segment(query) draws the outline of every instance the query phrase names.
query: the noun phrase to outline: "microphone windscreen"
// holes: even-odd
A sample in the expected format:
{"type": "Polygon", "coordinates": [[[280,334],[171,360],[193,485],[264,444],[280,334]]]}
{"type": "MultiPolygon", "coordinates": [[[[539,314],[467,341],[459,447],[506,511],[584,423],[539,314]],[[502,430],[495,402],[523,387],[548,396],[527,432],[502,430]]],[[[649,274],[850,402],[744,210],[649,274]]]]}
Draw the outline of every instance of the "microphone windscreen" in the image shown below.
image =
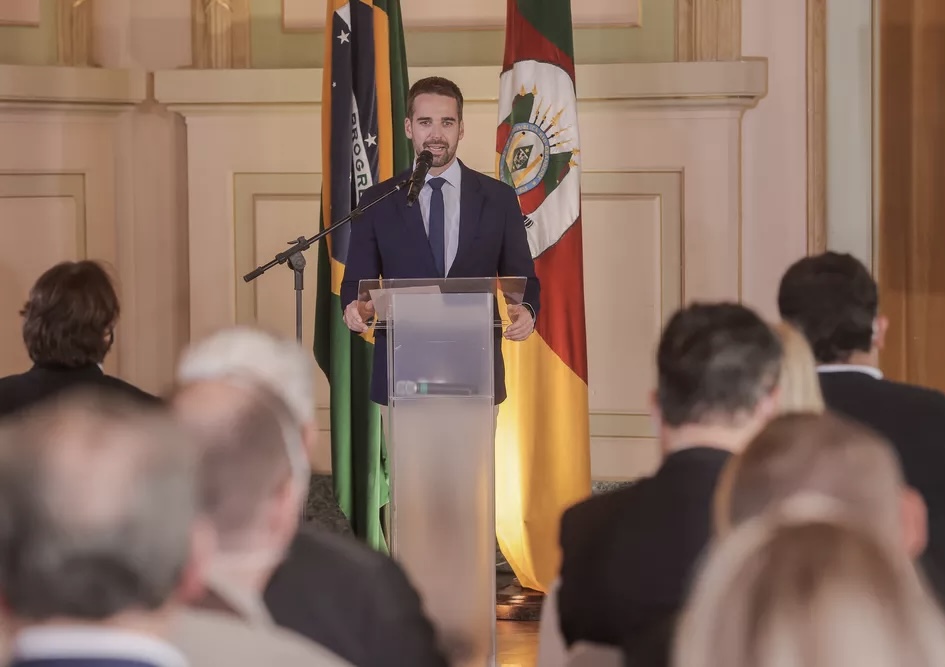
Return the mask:
{"type": "Polygon", "coordinates": [[[432,165],[433,159],[432,153],[428,150],[424,150],[418,155],[417,160],[417,164],[425,163],[428,165],[432,165]]]}

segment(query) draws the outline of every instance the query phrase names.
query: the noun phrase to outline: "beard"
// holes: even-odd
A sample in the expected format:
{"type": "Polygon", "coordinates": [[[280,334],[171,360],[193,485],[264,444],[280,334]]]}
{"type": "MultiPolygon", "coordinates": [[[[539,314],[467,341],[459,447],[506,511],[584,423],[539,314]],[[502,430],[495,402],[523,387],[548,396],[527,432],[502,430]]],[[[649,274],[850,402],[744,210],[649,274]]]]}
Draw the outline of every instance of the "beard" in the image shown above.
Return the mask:
{"type": "Polygon", "coordinates": [[[441,167],[449,163],[453,158],[455,154],[455,148],[451,148],[447,143],[439,143],[437,144],[428,144],[424,145],[424,150],[430,150],[433,156],[432,167],[441,167]],[[441,152],[434,151],[434,148],[441,149],[441,152]]]}

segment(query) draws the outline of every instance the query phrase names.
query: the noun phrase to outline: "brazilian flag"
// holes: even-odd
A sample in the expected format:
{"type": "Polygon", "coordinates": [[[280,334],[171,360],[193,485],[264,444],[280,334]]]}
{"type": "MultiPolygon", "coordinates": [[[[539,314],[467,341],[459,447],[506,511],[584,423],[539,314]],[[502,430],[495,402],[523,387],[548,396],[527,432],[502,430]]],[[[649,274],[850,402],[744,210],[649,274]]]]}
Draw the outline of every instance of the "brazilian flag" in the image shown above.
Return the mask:
{"type": "MultiPolygon", "coordinates": [[[[411,166],[412,150],[403,130],[408,83],[400,0],[329,0],[327,10],[322,105],[322,159],[323,171],[321,229],[349,214],[367,188],[411,166]]],[[[352,334],[343,322],[339,293],[349,246],[350,225],[346,225],[322,241],[319,247],[314,353],[330,384],[332,466],[335,497],[359,537],[378,550],[386,551],[380,511],[390,498],[379,407],[369,399],[374,338],[352,334]]]]}

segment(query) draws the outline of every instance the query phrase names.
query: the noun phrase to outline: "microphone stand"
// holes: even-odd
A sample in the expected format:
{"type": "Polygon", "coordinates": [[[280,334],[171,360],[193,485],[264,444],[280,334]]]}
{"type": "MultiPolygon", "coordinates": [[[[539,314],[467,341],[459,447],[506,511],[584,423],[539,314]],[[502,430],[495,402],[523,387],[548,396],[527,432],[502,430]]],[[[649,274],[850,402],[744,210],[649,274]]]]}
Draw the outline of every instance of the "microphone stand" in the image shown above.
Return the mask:
{"type": "Polygon", "coordinates": [[[310,248],[314,244],[346,224],[353,221],[376,204],[402,189],[410,183],[413,178],[408,178],[394,186],[391,190],[362,207],[356,207],[346,216],[310,238],[300,237],[294,241],[289,241],[290,247],[284,251],[277,254],[274,258],[264,265],[259,266],[252,271],[243,276],[243,280],[248,283],[257,278],[276,265],[288,263],[289,268],[293,270],[295,278],[294,285],[296,297],[296,341],[301,344],[302,340],[302,302],[303,278],[306,261],[302,253],[310,248]]]}

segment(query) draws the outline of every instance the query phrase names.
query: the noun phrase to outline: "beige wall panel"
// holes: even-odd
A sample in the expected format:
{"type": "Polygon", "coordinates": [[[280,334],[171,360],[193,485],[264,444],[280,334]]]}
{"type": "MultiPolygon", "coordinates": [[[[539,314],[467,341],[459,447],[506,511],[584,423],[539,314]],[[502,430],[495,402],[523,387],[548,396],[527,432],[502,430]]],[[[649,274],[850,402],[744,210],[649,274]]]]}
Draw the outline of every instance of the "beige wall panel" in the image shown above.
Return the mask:
{"type": "MultiPolygon", "coordinates": [[[[253,267],[264,263],[286,248],[286,242],[299,236],[311,236],[317,227],[320,209],[320,199],[311,193],[268,194],[254,195],[253,238],[253,267]]],[[[254,292],[255,323],[288,338],[295,338],[295,296],[293,272],[284,265],[272,269],[252,285],[241,284],[238,290],[250,290],[254,292]]],[[[317,290],[317,253],[314,249],[306,253],[303,300],[303,347],[313,350],[315,297],[317,290]]],[[[321,369],[316,369],[316,407],[329,408],[329,385],[321,369]]],[[[316,462],[316,469],[331,470],[329,439],[325,440],[318,449],[319,458],[316,462]]]]}
{"type": "Polygon", "coordinates": [[[21,320],[18,314],[33,283],[47,269],[57,262],[81,258],[84,249],[80,247],[82,235],[77,218],[75,199],[66,196],[32,197],[6,197],[0,194],[0,262],[0,329],[0,375],[24,372],[32,364],[23,346],[21,331],[21,320]]]}
{"type": "MultiPolygon", "coordinates": [[[[103,115],[78,113],[72,115],[58,112],[25,113],[0,111],[0,145],[5,147],[0,153],[0,173],[17,174],[79,174],[84,176],[86,248],[88,258],[103,261],[119,270],[117,235],[116,202],[116,156],[119,152],[114,120],[103,115]]],[[[134,308],[131,287],[119,274],[119,288],[124,311],[117,335],[117,354],[113,353],[106,360],[106,370],[124,375],[123,361],[128,362],[135,353],[133,327],[124,325],[134,320],[134,308]]]]}
{"type": "Polygon", "coordinates": [[[41,17],[41,7],[38,0],[0,0],[0,25],[8,25],[39,26],[41,17]]]}
{"type": "Polygon", "coordinates": [[[652,474],[659,467],[661,456],[657,439],[650,437],[592,437],[591,446],[591,476],[594,481],[617,481],[632,480],[652,474]]]}
{"type": "MultiPolygon", "coordinates": [[[[236,295],[238,274],[234,254],[234,173],[317,173],[320,169],[319,114],[308,111],[267,114],[248,112],[214,117],[192,116],[188,118],[189,195],[190,283],[190,339],[199,339],[222,327],[237,322],[236,295]]],[[[318,218],[311,221],[312,234],[318,228],[318,218]]],[[[266,275],[266,280],[275,280],[275,275],[266,275]]]]}
{"type": "Polygon", "coordinates": [[[174,364],[180,351],[189,339],[187,204],[187,175],[186,140],[183,118],[149,103],[123,116],[119,121],[121,147],[117,156],[119,167],[116,193],[122,281],[126,288],[124,325],[127,332],[134,335],[133,355],[125,359],[124,370],[140,387],[153,392],[163,392],[173,383],[174,364]]]}
{"type": "Polygon", "coordinates": [[[584,199],[582,207],[585,261],[585,289],[589,313],[600,313],[607,302],[617,302],[617,307],[610,311],[607,327],[587,327],[589,399],[591,411],[642,413],[648,412],[648,394],[653,385],[652,354],[654,340],[659,336],[661,308],[660,265],[660,200],[654,196],[629,196],[616,193],[584,199]]]}
{"type": "MultiPolygon", "coordinates": [[[[404,28],[505,28],[507,0],[482,0],[473,3],[437,0],[401,0],[404,28]]],[[[572,3],[572,20],[575,27],[586,26],[612,25],[635,26],[641,23],[640,0],[582,0],[572,3]]],[[[283,23],[286,30],[308,30],[325,28],[326,0],[283,0],[283,23]]]]}
{"type": "Polygon", "coordinates": [[[742,196],[744,284],[744,300],[768,317],[777,317],[776,294],[780,277],[789,265],[807,252],[808,201],[807,196],[807,127],[806,2],[772,2],[768,0],[742,0],[742,51],[745,58],[768,58],[768,92],[755,109],[746,112],[743,125],[742,196]]]}
{"type": "Polygon", "coordinates": [[[157,70],[191,66],[193,59],[191,32],[192,17],[190,0],[135,1],[131,0],[95,0],[92,6],[93,31],[95,37],[93,46],[94,62],[101,67],[157,70]]]}
{"type": "Polygon", "coordinates": [[[24,0],[36,6],[40,15],[39,25],[7,25],[0,22],[0,63],[36,66],[56,64],[58,59],[57,4],[58,0],[24,0]]]}

